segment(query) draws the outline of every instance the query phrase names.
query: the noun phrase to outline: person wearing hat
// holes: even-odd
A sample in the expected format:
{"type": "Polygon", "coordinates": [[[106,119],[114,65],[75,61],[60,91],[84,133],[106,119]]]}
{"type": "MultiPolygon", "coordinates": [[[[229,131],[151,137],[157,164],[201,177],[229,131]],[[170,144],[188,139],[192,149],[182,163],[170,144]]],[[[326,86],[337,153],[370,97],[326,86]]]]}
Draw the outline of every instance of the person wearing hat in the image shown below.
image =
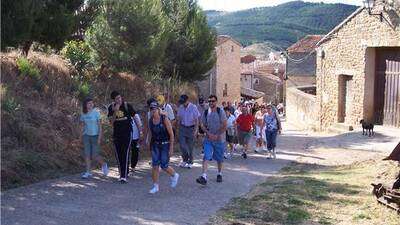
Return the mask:
{"type": "Polygon", "coordinates": [[[179,103],[180,104],[177,115],[177,125],[179,128],[179,142],[181,151],[182,161],[180,164],[180,167],[191,168],[193,164],[193,155],[194,139],[197,133],[198,125],[199,118],[200,114],[196,106],[189,101],[189,97],[185,94],[180,96],[179,103]]]}
{"type": "Polygon", "coordinates": [[[164,113],[168,118],[171,122],[171,123],[174,128],[174,124],[175,118],[174,112],[171,105],[167,103],[165,98],[164,95],[158,95],[156,99],[160,106],[162,113],[164,113]]]}
{"type": "Polygon", "coordinates": [[[171,182],[171,187],[175,188],[178,182],[179,174],[175,172],[173,168],[169,166],[169,159],[173,152],[174,139],[174,135],[171,124],[167,116],[161,114],[161,110],[159,105],[157,101],[150,103],[150,109],[151,115],[148,123],[148,127],[150,140],[150,146],[152,158],[152,174],[153,186],[149,193],[154,194],[159,191],[159,175],[160,167],[170,176],[171,182]]]}
{"type": "Polygon", "coordinates": [[[134,118],[136,113],[132,106],[123,100],[121,94],[116,91],[112,91],[111,96],[113,102],[108,108],[108,117],[113,127],[113,141],[115,146],[116,156],[117,161],[119,166],[119,170],[120,176],[119,180],[122,184],[127,182],[128,172],[129,152],[131,147],[132,137],[131,133],[132,131],[132,118],[134,118]]]}

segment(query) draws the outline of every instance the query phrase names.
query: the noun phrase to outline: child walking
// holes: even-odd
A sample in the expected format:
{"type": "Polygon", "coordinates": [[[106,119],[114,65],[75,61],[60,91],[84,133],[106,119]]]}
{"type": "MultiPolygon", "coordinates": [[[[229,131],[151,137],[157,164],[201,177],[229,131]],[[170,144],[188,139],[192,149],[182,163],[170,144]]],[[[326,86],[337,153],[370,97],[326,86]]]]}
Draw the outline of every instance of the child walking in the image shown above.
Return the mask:
{"type": "Polygon", "coordinates": [[[102,171],[105,176],[107,176],[109,171],[107,165],[99,154],[100,150],[100,145],[102,136],[101,121],[100,114],[98,110],[94,109],[94,104],[92,98],[88,98],[83,101],[82,109],[82,113],[80,117],[80,121],[82,126],[82,135],[81,137],[83,142],[86,167],[86,172],[82,174],[82,178],[86,179],[92,176],[91,170],[92,164],[92,160],[96,161],[102,165],[102,171]]]}

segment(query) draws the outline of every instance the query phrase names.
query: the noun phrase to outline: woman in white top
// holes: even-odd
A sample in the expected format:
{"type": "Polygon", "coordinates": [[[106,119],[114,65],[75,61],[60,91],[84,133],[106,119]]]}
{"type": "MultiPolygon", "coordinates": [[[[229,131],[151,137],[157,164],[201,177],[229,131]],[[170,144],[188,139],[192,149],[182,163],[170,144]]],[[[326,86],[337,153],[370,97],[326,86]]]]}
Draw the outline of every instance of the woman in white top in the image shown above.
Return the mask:
{"type": "Polygon", "coordinates": [[[231,115],[230,109],[229,107],[225,107],[224,110],[226,114],[227,120],[226,140],[227,144],[227,151],[224,157],[224,158],[228,158],[232,157],[232,154],[235,142],[236,135],[235,126],[236,117],[232,114],[231,115]]]}

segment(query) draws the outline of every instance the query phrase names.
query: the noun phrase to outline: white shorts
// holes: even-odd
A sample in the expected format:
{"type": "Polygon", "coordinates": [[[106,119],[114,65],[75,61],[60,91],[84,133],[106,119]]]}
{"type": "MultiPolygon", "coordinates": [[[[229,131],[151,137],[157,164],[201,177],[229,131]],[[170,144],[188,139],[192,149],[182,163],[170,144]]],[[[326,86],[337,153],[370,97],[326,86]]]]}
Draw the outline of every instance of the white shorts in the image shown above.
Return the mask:
{"type": "Polygon", "coordinates": [[[266,141],[265,132],[265,128],[262,130],[261,135],[260,137],[260,131],[261,127],[257,125],[256,126],[256,138],[258,139],[262,138],[265,142],[266,141]]]}

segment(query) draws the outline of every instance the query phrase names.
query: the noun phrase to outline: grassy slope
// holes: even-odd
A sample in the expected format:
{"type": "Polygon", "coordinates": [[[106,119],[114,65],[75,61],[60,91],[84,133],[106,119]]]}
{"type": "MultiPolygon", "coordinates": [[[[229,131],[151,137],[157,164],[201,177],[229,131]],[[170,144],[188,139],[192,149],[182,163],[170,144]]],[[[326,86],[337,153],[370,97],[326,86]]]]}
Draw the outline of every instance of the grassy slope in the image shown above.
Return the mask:
{"type": "Polygon", "coordinates": [[[390,182],[399,171],[399,167],[393,162],[383,162],[376,159],[348,166],[332,167],[321,167],[314,165],[294,163],[282,170],[281,176],[272,177],[266,182],[256,187],[245,197],[235,198],[223,209],[211,220],[212,224],[334,224],[373,224],[398,225],[399,215],[384,206],[377,203],[375,198],[371,193],[372,187],[370,183],[376,180],[390,182]]]}
{"type": "Polygon", "coordinates": [[[227,34],[232,36],[246,46],[254,43],[269,42],[277,48],[286,48],[301,38],[308,34],[325,34],[328,32],[354,11],[356,10],[356,6],[340,4],[306,3],[299,1],[282,4],[274,7],[263,7],[229,13],[218,12],[214,11],[207,11],[209,25],[216,28],[218,34],[227,34]]]}
{"type": "MultiPolygon", "coordinates": [[[[48,56],[36,53],[32,53],[29,59],[40,69],[40,80],[44,85],[44,89],[37,89],[35,80],[20,74],[16,65],[17,54],[2,54],[1,59],[2,82],[1,87],[2,107],[1,116],[1,186],[2,190],[28,184],[42,180],[82,171],[83,167],[83,161],[81,157],[82,145],[76,140],[79,136],[78,118],[80,111],[80,103],[77,97],[77,88],[71,76],[72,70],[67,66],[66,62],[57,56],[48,56]],[[14,110],[6,110],[6,104],[14,101],[14,110]]],[[[91,93],[99,107],[103,110],[105,137],[102,146],[104,156],[110,161],[114,161],[111,139],[111,129],[105,118],[105,111],[103,106],[110,101],[108,96],[113,89],[120,90],[128,102],[133,102],[136,107],[143,108],[146,99],[156,88],[140,79],[128,74],[104,74],[93,78],[91,82],[91,93]]]]}

